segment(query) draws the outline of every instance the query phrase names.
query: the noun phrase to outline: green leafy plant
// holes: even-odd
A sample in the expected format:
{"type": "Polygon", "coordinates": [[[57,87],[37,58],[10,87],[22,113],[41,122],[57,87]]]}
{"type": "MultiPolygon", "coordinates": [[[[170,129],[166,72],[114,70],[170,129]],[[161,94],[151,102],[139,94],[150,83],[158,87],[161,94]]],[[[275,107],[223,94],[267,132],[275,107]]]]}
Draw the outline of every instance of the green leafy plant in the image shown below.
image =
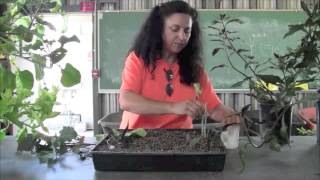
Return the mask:
{"type": "Polygon", "coordinates": [[[78,84],[81,80],[80,72],[70,64],[68,62],[63,69],[59,63],[65,56],[68,51],[64,48],[65,44],[73,42],[80,42],[76,36],[68,37],[63,35],[59,38],[55,40],[50,40],[45,37],[45,27],[55,31],[55,26],[44,20],[40,13],[44,12],[61,13],[61,0],[9,0],[7,1],[0,1],[1,12],[0,23],[0,57],[3,57],[10,62],[10,67],[6,68],[0,65],[0,122],[5,125],[0,131],[0,140],[5,138],[7,129],[12,125],[17,126],[18,130],[16,139],[19,144],[18,150],[36,152],[42,162],[52,163],[57,161],[62,154],[66,152],[66,142],[76,139],[80,142],[77,133],[71,128],[65,128],[57,135],[52,136],[48,135],[48,128],[44,126],[43,122],[47,119],[59,115],[59,112],[54,112],[53,107],[56,103],[56,99],[58,88],[54,87],[50,89],[44,86],[39,86],[37,95],[34,92],[35,81],[39,81],[43,79],[45,75],[45,68],[51,69],[54,65],[60,67],[61,71],[60,83],[65,87],[70,87],[78,84]],[[35,74],[28,70],[21,70],[15,65],[17,61],[28,61],[34,64],[35,74]]]}
{"type": "MultiPolygon", "coordinates": [[[[306,21],[300,24],[289,25],[289,31],[283,36],[285,38],[298,32],[303,34],[299,44],[295,49],[288,49],[287,53],[281,55],[275,52],[272,57],[262,62],[258,60],[250,54],[248,49],[239,48],[235,45],[240,39],[238,32],[230,29],[232,25],[235,27],[244,24],[242,20],[229,17],[223,14],[217,19],[213,21],[209,27],[213,33],[210,34],[214,41],[219,43],[219,47],[214,48],[212,52],[213,57],[220,52],[224,52],[228,63],[232,69],[239,73],[244,78],[232,86],[237,87],[247,83],[250,91],[248,95],[257,100],[261,106],[265,108],[266,114],[271,114],[270,118],[263,119],[262,122],[258,120],[250,118],[247,113],[251,105],[245,106],[242,110],[241,115],[248,134],[251,133],[262,138],[262,143],[255,143],[250,138],[250,143],[255,147],[260,147],[268,143],[273,150],[280,151],[281,146],[289,143],[289,130],[290,122],[287,122],[285,116],[290,115],[293,103],[300,103],[296,96],[297,91],[301,90],[300,85],[320,80],[320,11],[319,4],[315,5],[313,10],[308,9],[305,3],[302,0],[301,6],[306,15],[306,21]],[[260,124],[264,125],[265,131],[259,132],[249,129],[250,124],[256,125],[260,124]],[[234,65],[234,57],[238,57],[238,59],[244,63],[244,68],[239,68],[234,65]],[[275,91],[269,88],[270,85],[276,85],[279,91],[275,91]]],[[[218,65],[211,68],[223,67],[226,65],[218,65]]]]}
{"type": "Polygon", "coordinates": [[[129,142],[135,138],[144,137],[148,134],[147,133],[144,128],[139,128],[131,130],[128,129],[128,127],[122,131],[122,132],[116,129],[113,129],[108,127],[104,127],[107,131],[107,135],[106,133],[107,138],[103,140],[105,140],[110,150],[114,149],[118,146],[123,147],[128,147],[129,142]]]}
{"type": "Polygon", "coordinates": [[[301,135],[306,136],[315,135],[316,131],[315,127],[314,129],[309,129],[302,127],[298,127],[300,128],[297,128],[298,133],[301,135]]]}

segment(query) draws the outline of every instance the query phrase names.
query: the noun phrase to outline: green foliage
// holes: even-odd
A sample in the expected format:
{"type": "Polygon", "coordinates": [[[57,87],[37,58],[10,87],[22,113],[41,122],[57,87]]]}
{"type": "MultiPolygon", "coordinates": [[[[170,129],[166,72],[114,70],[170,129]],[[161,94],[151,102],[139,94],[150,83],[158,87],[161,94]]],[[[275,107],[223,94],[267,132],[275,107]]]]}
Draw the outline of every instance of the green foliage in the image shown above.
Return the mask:
{"type": "Polygon", "coordinates": [[[96,141],[100,141],[105,138],[105,134],[96,134],[95,137],[96,141]]]}
{"type": "MultiPolygon", "coordinates": [[[[16,82],[15,80],[16,86],[14,89],[9,86],[3,86],[3,91],[0,95],[0,118],[2,123],[9,124],[15,124],[19,129],[17,136],[17,140],[19,141],[25,137],[28,132],[28,128],[31,128],[32,133],[36,129],[43,126],[43,122],[45,119],[54,117],[58,115],[58,113],[52,111],[54,106],[56,102],[56,95],[59,89],[55,88],[50,91],[46,88],[39,89],[38,93],[38,97],[31,101],[33,94],[32,90],[33,82],[32,74],[28,71],[21,71],[17,70],[13,76],[15,76],[16,82]],[[22,120],[23,118],[28,119],[23,121],[22,120]]],[[[3,71],[7,71],[3,68],[0,68],[0,75],[3,71]]]]}
{"type": "Polygon", "coordinates": [[[65,69],[62,69],[62,74],[63,74],[61,78],[61,84],[62,84],[66,87],[71,87],[79,83],[80,83],[81,77],[81,76],[80,72],[71,65],[72,64],[67,63],[65,69]]]}
{"type": "Polygon", "coordinates": [[[2,128],[0,131],[0,141],[4,139],[6,135],[5,133],[6,133],[2,128]]]}
{"type": "MultiPolygon", "coordinates": [[[[49,40],[44,37],[44,31],[45,27],[55,30],[54,26],[50,23],[42,19],[39,13],[48,11],[51,12],[60,12],[61,4],[60,0],[27,0],[23,1],[14,1],[6,3],[7,9],[0,18],[0,42],[0,54],[12,59],[18,57],[33,62],[36,70],[36,79],[40,80],[44,77],[43,72],[44,68],[49,67],[59,62],[65,57],[67,50],[64,48],[65,44],[72,42],[80,42],[76,36],[68,37],[63,35],[57,40],[49,40]],[[22,43],[22,47],[18,46],[22,43]]],[[[62,84],[68,87],[72,86],[80,82],[80,73],[69,64],[67,68],[72,70],[66,70],[62,69],[62,84]]],[[[0,3],[4,5],[4,2],[0,3]]]]}
{"type": "Polygon", "coordinates": [[[307,129],[303,127],[299,127],[301,128],[297,128],[298,133],[301,135],[306,136],[310,136],[315,135],[316,128],[312,129],[307,129]]]}
{"type": "Polygon", "coordinates": [[[64,127],[59,133],[59,135],[57,135],[50,137],[46,136],[42,134],[26,134],[24,139],[21,140],[18,145],[18,150],[21,151],[28,151],[33,153],[37,153],[37,157],[39,158],[40,163],[47,163],[50,168],[54,163],[55,163],[59,161],[60,156],[69,150],[78,151],[78,150],[79,145],[83,143],[80,137],[79,137],[74,129],[69,127],[64,127]],[[71,141],[75,141],[79,144],[76,147],[75,144],[72,144],[71,141]]]}
{"type": "Polygon", "coordinates": [[[130,131],[125,133],[125,136],[128,137],[134,137],[132,136],[137,137],[145,137],[147,133],[146,132],[143,128],[136,128],[138,129],[134,129],[130,131]]]}
{"type": "MultiPolygon", "coordinates": [[[[300,24],[289,25],[289,31],[283,36],[285,38],[299,32],[303,34],[299,44],[295,49],[288,49],[287,53],[281,55],[275,52],[272,57],[262,62],[258,60],[250,54],[248,49],[237,48],[235,44],[241,40],[237,31],[230,30],[230,27],[235,27],[240,26],[243,22],[239,19],[234,19],[223,14],[216,20],[215,19],[209,27],[213,33],[209,33],[215,38],[211,41],[220,42],[220,46],[216,47],[211,51],[213,56],[221,52],[227,54],[227,61],[231,68],[240,74],[244,79],[234,84],[233,87],[241,86],[242,84],[247,83],[250,91],[248,95],[254,97],[261,105],[268,105],[272,107],[268,112],[275,117],[263,123],[269,124],[269,128],[262,136],[264,140],[260,145],[254,147],[260,147],[265,143],[269,143],[271,149],[278,151],[288,137],[288,128],[284,122],[283,118],[288,110],[293,106],[292,102],[300,102],[296,99],[296,92],[302,89],[299,86],[299,85],[320,80],[320,8],[318,3],[314,6],[313,10],[309,10],[302,0],[301,6],[307,16],[306,21],[300,24]],[[239,57],[244,64],[245,72],[235,66],[233,61],[235,56],[239,57]],[[277,135],[274,130],[278,124],[282,125],[277,135]],[[278,91],[270,89],[270,85],[277,85],[278,91]],[[272,73],[270,73],[269,69],[272,69],[272,73]]],[[[242,111],[241,115],[245,122],[259,124],[245,116],[247,109],[242,111]]],[[[222,64],[217,67],[223,67],[222,64]]]]}
{"type": "Polygon", "coordinates": [[[76,132],[73,128],[69,127],[64,127],[60,132],[60,136],[61,140],[66,141],[70,141],[76,138],[77,137],[77,133],[76,132]]]}
{"type": "Polygon", "coordinates": [[[37,95],[33,92],[35,81],[41,81],[45,76],[44,69],[56,66],[61,68],[61,83],[64,87],[70,87],[80,83],[81,79],[80,72],[75,68],[71,64],[67,63],[65,68],[60,67],[59,62],[64,59],[67,51],[64,47],[67,43],[80,42],[76,36],[67,37],[63,35],[59,38],[55,40],[50,40],[45,37],[45,27],[55,31],[54,25],[44,20],[40,13],[46,12],[61,13],[61,0],[24,0],[12,1],[0,1],[0,5],[6,7],[0,18],[0,56],[10,60],[10,64],[15,69],[6,69],[0,65],[0,122],[6,126],[0,130],[0,140],[5,138],[6,131],[12,124],[18,127],[18,131],[16,136],[19,151],[29,151],[37,153],[41,163],[45,162],[51,165],[59,160],[59,157],[69,149],[65,143],[79,138],[73,128],[63,128],[59,135],[51,136],[46,134],[48,128],[44,126],[43,122],[47,119],[59,115],[59,112],[54,112],[53,108],[56,103],[58,88],[54,87],[50,89],[46,87],[39,86],[37,95]],[[35,68],[35,74],[27,70],[20,70],[14,63],[19,60],[26,60],[33,63],[35,68]]]}
{"type": "Polygon", "coordinates": [[[269,142],[269,146],[271,150],[275,151],[280,152],[281,148],[278,138],[276,136],[272,136],[272,137],[269,142]]]}
{"type": "Polygon", "coordinates": [[[129,141],[135,138],[145,137],[147,134],[147,133],[144,128],[139,128],[131,130],[130,130],[127,128],[122,131],[120,131],[116,129],[112,129],[108,127],[104,127],[107,131],[107,135],[106,133],[107,138],[105,139],[109,149],[111,150],[118,146],[128,146],[129,141]]]}
{"type": "Polygon", "coordinates": [[[0,67],[0,91],[2,92],[6,89],[14,89],[16,85],[15,82],[15,75],[11,72],[5,69],[1,66],[0,67]]]}

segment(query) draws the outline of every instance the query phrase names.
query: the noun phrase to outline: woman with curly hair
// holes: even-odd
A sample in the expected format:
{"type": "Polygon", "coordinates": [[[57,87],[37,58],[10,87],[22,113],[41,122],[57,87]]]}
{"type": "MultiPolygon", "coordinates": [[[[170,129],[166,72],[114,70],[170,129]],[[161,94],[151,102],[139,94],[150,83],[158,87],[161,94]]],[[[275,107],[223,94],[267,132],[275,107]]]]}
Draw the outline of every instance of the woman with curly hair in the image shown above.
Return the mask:
{"type": "Polygon", "coordinates": [[[229,123],[240,123],[239,117],[234,115],[234,111],[222,104],[210,82],[207,74],[204,70],[202,58],[201,33],[198,20],[198,14],[196,10],[183,1],[171,1],[154,7],[142,26],[126,59],[125,66],[122,73],[122,82],[120,90],[120,107],[124,110],[120,128],[183,128],[192,128],[192,120],[206,108],[211,119],[228,124],[229,123]]]}

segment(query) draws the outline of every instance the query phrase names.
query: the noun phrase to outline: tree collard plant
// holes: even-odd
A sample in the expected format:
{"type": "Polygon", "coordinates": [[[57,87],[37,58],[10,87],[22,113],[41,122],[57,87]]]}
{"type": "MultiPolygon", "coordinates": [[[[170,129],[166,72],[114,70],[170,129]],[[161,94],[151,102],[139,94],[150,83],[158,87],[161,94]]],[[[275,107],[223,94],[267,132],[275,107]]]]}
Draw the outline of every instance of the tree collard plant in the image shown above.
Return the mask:
{"type": "MultiPolygon", "coordinates": [[[[214,32],[210,34],[214,39],[211,40],[220,43],[220,47],[213,49],[212,54],[214,56],[221,51],[226,53],[227,61],[231,68],[243,76],[243,80],[234,84],[233,87],[237,87],[248,82],[250,93],[247,95],[251,96],[259,102],[263,111],[269,114],[269,118],[263,118],[263,121],[247,117],[247,112],[250,105],[244,107],[241,113],[244,124],[249,133],[260,136],[263,140],[259,143],[254,143],[248,134],[249,140],[254,147],[260,147],[268,143],[273,150],[280,151],[282,145],[289,144],[290,132],[290,117],[288,121],[284,116],[291,114],[291,109],[293,102],[298,103],[299,101],[296,97],[296,92],[302,89],[298,85],[312,82],[319,81],[320,77],[320,8],[318,3],[311,11],[302,0],[301,7],[306,15],[306,19],[302,24],[289,25],[289,31],[283,36],[285,38],[300,31],[303,36],[295,49],[288,49],[287,53],[281,55],[275,52],[272,58],[262,62],[258,60],[253,56],[248,53],[248,49],[237,48],[235,44],[240,40],[239,35],[236,31],[230,30],[230,25],[235,24],[243,24],[242,20],[235,18],[231,18],[223,14],[208,27],[214,32]],[[262,124],[266,126],[264,132],[257,132],[247,127],[253,124],[262,124]],[[244,64],[244,68],[235,67],[233,59],[236,55],[244,64]],[[270,84],[278,86],[278,91],[271,90],[269,87],[270,84]]],[[[215,67],[222,67],[220,65],[215,67]]]]}
{"type": "Polygon", "coordinates": [[[60,112],[54,112],[52,107],[56,104],[57,86],[50,89],[46,87],[40,86],[37,95],[33,92],[34,84],[34,80],[39,81],[43,79],[45,70],[43,69],[55,66],[61,67],[61,77],[60,81],[63,86],[70,87],[79,83],[81,78],[80,72],[68,62],[63,69],[58,63],[65,57],[67,51],[64,47],[67,43],[80,41],[76,36],[68,37],[62,36],[57,40],[48,40],[45,36],[45,27],[55,30],[54,26],[42,18],[40,12],[62,13],[61,8],[61,0],[24,0],[6,1],[0,0],[1,11],[0,24],[0,55],[10,61],[11,67],[7,68],[0,65],[0,122],[5,125],[0,131],[0,140],[5,138],[7,129],[12,125],[17,126],[18,130],[16,137],[18,144],[18,150],[36,152],[42,162],[47,162],[51,164],[57,161],[62,154],[68,149],[66,143],[76,138],[80,142],[82,141],[73,128],[63,128],[58,135],[48,135],[48,129],[43,125],[44,120],[57,116],[60,112]],[[34,63],[35,74],[28,70],[20,70],[14,63],[19,60],[21,61],[26,60],[34,63]]]}

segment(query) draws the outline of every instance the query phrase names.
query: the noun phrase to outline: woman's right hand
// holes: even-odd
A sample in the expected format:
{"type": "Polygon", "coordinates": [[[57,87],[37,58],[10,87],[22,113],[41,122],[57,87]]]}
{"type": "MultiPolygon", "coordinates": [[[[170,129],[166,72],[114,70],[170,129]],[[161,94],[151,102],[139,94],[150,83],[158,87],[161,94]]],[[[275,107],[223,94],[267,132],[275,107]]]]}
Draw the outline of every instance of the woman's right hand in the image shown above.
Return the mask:
{"type": "Polygon", "coordinates": [[[194,118],[202,112],[202,106],[200,102],[196,100],[187,100],[185,101],[177,102],[173,104],[173,109],[172,109],[175,114],[188,115],[194,118]]]}

